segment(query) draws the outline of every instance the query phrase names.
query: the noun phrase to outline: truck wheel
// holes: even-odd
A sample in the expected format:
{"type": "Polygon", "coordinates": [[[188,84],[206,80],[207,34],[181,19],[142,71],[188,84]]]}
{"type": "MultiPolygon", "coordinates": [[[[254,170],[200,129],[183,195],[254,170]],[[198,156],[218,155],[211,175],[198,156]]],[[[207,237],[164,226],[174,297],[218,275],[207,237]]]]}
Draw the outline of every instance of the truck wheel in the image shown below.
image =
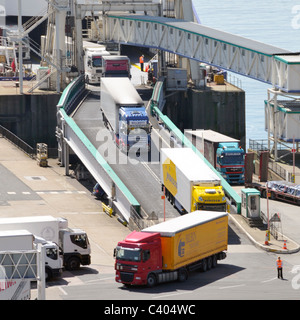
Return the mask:
{"type": "Polygon", "coordinates": [[[67,262],[66,267],[66,269],[70,271],[77,270],[80,268],[80,261],[78,257],[70,257],[67,262]]]}
{"type": "Polygon", "coordinates": [[[207,270],[210,270],[212,267],[212,257],[211,256],[207,258],[207,270]]]}
{"type": "Polygon", "coordinates": [[[179,282],[183,282],[187,280],[188,278],[188,273],[186,269],[184,268],[183,268],[179,270],[178,273],[178,280],[179,282]]]}
{"type": "Polygon", "coordinates": [[[201,272],[206,272],[207,270],[207,259],[203,259],[202,261],[201,272]]]}
{"type": "Polygon", "coordinates": [[[45,279],[46,281],[50,281],[52,278],[53,277],[52,272],[50,268],[46,267],[45,270],[45,279]]]}
{"type": "Polygon", "coordinates": [[[212,258],[212,268],[215,268],[217,265],[217,255],[214,255],[212,258]]]}
{"type": "Polygon", "coordinates": [[[149,274],[147,280],[147,286],[151,288],[152,287],[153,287],[157,284],[157,280],[155,275],[153,274],[149,274]]]}

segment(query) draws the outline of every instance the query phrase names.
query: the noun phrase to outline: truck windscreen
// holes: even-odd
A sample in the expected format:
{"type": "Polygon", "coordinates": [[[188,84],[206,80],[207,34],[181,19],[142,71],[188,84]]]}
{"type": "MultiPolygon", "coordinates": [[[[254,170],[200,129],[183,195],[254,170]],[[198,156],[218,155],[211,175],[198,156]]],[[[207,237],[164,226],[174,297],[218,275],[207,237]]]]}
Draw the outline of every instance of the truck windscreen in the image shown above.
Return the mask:
{"type": "Polygon", "coordinates": [[[119,247],[117,247],[116,250],[116,259],[118,260],[131,261],[140,262],[141,260],[141,250],[139,249],[134,249],[119,247]]]}
{"type": "Polygon", "coordinates": [[[93,67],[102,67],[102,57],[100,56],[95,56],[97,57],[93,57],[93,67]]]}
{"type": "Polygon", "coordinates": [[[225,164],[243,164],[244,162],[243,154],[238,153],[234,153],[228,154],[225,153],[224,155],[221,155],[222,163],[225,164]]]}

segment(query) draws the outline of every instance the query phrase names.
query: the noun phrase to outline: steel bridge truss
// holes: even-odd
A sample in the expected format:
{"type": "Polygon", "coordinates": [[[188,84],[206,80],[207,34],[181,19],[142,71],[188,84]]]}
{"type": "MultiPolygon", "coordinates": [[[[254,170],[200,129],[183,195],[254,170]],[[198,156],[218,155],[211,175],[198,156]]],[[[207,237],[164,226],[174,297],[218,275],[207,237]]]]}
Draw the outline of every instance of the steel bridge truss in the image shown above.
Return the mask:
{"type": "Polygon", "coordinates": [[[155,48],[174,53],[187,58],[219,67],[238,74],[245,76],[270,84],[274,87],[286,92],[300,92],[300,54],[294,53],[255,41],[203,26],[196,23],[175,19],[159,17],[142,16],[132,15],[104,15],[103,17],[105,24],[105,36],[106,40],[111,40],[125,44],[155,48]]]}

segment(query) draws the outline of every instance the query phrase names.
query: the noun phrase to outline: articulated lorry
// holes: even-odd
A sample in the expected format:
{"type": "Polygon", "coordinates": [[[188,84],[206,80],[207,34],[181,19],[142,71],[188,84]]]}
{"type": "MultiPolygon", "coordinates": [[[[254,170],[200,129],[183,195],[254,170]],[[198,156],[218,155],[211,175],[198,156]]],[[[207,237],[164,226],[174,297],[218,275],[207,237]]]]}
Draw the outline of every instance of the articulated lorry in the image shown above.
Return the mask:
{"type": "Polygon", "coordinates": [[[185,130],[185,135],[197,148],[222,176],[229,184],[244,184],[245,180],[244,157],[245,152],[240,145],[240,141],[238,140],[219,133],[212,130],[185,130]]]}
{"type": "Polygon", "coordinates": [[[105,56],[109,56],[110,54],[109,52],[105,50],[105,46],[98,44],[86,41],[83,41],[83,47],[85,55],[84,54],[84,59],[85,75],[86,83],[91,84],[100,84],[101,79],[103,71],[103,57],[105,56]]]}
{"type": "MultiPolygon", "coordinates": [[[[32,216],[30,217],[24,217],[2,218],[0,220],[0,230],[10,230],[25,229],[32,233],[35,237],[39,237],[46,241],[53,242],[59,246],[63,261],[63,266],[68,270],[76,270],[82,265],[88,265],[91,263],[91,259],[90,255],[91,251],[87,235],[82,229],[74,229],[68,228],[68,221],[63,218],[57,218],[50,216],[32,216]]],[[[49,250],[47,255],[50,260],[53,252],[49,250]]]]}
{"type": "Polygon", "coordinates": [[[131,68],[130,63],[130,59],[126,56],[121,56],[111,55],[109,56],[104,56],[103,59],[103,72],[102,76],[105,77],[126,77],[131,78],[131,74],[130,69],[131,68]]]}
{"type": "Polygon", "coordinates": [[[178,280],[179,281],[185,281],[188,277],[189,272],[200,268],[203,272],[217,266],[217,261],[226,258],[226,253],[228,242],[228,215],[226,212],[202,211],[196,211],[156,225],[154,225],[139,232],[134,231],[127,236],[124,240],[119,242],[114,252],[115,258],[116,282],[128,285],[146,285],[151,287],[159,283],[178,280]]]}
{"type": "Polygon", "coordinates": [[[133,146],[138,150],[149,151],[151,143],[150,142],[151,126],[149,120],[143,101],[131,82],[129,78],[102,78],[101,83],[101,98],[100,102],[104,125],[113,133],[115,142],[121,150],[128,153],[133,146]]]}
{"type": "Polygon", "coordinates": [[[224,191],[221,185],[221,180],[191,148],[162,148],[160,151],[160,176],[162,184],[162,190],[164,190],[167,198],[182,214],[199,210],[226,211],[226,200],[224,191]]]}
{"type": "MultiPolygon", "coordinates": [[[[20,257],[17,253],[22,251],[24,252],[28,251],[35,250],[34,243],[34,235],[26,230],[10,230],[8,231],[0,231],[0,262],[1,260],[0,269],[0,300],[29,300],[31,296],[31,292],[30,279],[11,279],[11,274],[14,270],[13,271],[13,266],[18,264],[20,257]],[[8,257],[4,255],[15,252],[15,256],[8,257]]],[[[23,260],[23,268],[27,267],[23,260]]]]}

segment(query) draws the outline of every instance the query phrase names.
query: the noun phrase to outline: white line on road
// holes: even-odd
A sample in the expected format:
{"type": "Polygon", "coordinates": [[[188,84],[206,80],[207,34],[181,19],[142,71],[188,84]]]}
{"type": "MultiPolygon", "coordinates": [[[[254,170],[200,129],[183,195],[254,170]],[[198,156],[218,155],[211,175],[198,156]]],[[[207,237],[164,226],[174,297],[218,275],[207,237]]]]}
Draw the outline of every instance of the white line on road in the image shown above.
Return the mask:
{"type": "Polygon", "coordinates": [[[222,290],[223,289],[228,289],[240,287],[245,286],[245,284],[239,284],[241,285],[230,286],[222,287],[218,288],[222,290]]]}
{"type": "Polygon", "coordinates": [[[68,295],[66,291],[60,286],[58,288],[62,293],[64,295],[68,295]]]}
{"type": "Polygon", "coordinates": [[[260,282],[263,283],[270,282],[276,280],[277,278],[278,277],[274,277],[274,278],[262,281],[260,282]]]}
{"type": "Polygon", "coordinates": [[[153,299],[159,299],[169,297],[180,295],[185,294],[194,293],[194,291],[179,291],[181,292],[177,292],[169,294],[158,295],[153,297],[153,299]]]}
{"type": "Polygon", "coordinates": [[[161,184],[160,180],[150,167],[148,165],[146,162],[141,162],[147,170],[154,178],[159,184],[161,184]]]}

